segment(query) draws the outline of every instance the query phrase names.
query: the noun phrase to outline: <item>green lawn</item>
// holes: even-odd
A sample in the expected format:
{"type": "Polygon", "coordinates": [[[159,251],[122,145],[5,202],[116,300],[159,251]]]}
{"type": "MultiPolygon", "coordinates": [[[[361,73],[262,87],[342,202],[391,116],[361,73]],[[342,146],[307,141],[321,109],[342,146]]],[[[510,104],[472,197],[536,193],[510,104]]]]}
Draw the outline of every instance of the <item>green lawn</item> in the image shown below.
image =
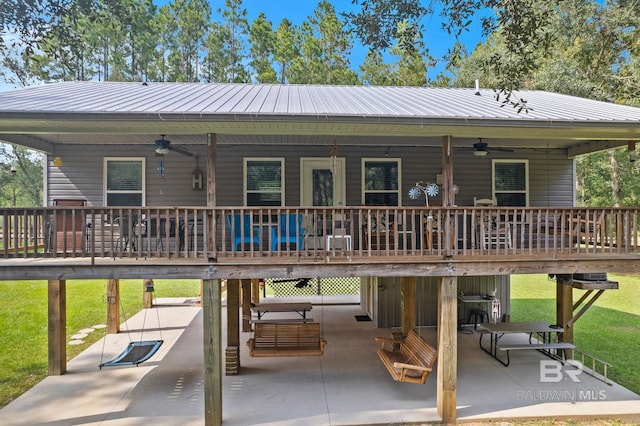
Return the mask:
{"type": "MultiPolygon", "coordinates": [[[[613,365],[608,375],[612,380],[623,385],[636,393],[640,393],[640,368],[637,350],[640,344],[640,275],[628,275],[608,274],[610,280],[619,282],[619,290],[606,290],[602,295],[578,320],[574,326],[574,343],[578,349],[613,365]]],[[[545,320],[555,324],[555,309],[556,285],[554,280],[549,280],[547,275],[520,275],[512,276],[511,295],[511,321],[524,321],[545,320]]],[[[581,290],[574,290],[574,303],[585,293],[581,290]]]]}
{"type": "MultiPolygon", "coordinates": [[[[0,349],[0,408],[43,379],[47,373],[47,281],[0,281],[0,293],[3,299],[0,305],[0,349]]],[[[67,285],[67,335],[68,339],[82,329],[106,323],[107,308],[106,303],[106,280],[96,280],[82,281],[68,280],[67,285]]],[[[196,280],[155,280],[155,297],[194,297],[199,295],[200,282],[196,280]]],[[[128,318],[142,309],[142,280],[121,280],[122,313],[128,318]]],[[[76,346],[67,345],[67,355],[70,360],[104,335],[104,328],[88,334],[84,344],[76,346]]]]}

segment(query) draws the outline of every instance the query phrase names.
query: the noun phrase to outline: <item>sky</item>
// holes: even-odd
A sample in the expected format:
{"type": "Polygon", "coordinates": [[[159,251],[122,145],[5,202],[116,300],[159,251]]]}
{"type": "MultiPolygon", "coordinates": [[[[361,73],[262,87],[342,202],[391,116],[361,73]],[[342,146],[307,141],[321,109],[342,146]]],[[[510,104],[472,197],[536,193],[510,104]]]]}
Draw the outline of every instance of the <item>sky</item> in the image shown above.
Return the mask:
{"type": "MultiPolygon", "coordinates": [[[[243,6],[247,11],[247,16],[250,23],[263,11],[275,29],[283,18],[288,18],[294,25],[298,25],[312,15],[319,1],[314,0],[243,0],[243,6]]],[[[440,60],[446,53],[448,49],[453,46],[454,40],[441,29],[441,22],[437,18],[423,23],[426,29],[425,35],[425,42],[432,56],[440,60]]],[[[472,27],[470,31],[463,34],[461,41],[466,45],[468,50],[472,51],[475,46],[481,39],[481,28],[477,25],[472,27]]],[[[366,49],[359,45],[355,39],[351,62],[354,69],[363,62],[366,54],[366,49]]],[[[337,13],[354,10],[352,0],[333,0],[332,3],[337,13]]],[[[225,0],[210,0],[211,9],[214,13],[218,9],[224,7],[225,0]]],[[[441,62],[435,69],[430,69],[428,73],[429,78],[434,79],[443,68],[443,63],[441,62]]],[[[0,91],[15,89],[0,81],[0,91]]],[[[166,4],[168,0],[153,0],[158,7],[166,4]]],[[[212,19],[217,20],[216,15],[212,19]]]]}

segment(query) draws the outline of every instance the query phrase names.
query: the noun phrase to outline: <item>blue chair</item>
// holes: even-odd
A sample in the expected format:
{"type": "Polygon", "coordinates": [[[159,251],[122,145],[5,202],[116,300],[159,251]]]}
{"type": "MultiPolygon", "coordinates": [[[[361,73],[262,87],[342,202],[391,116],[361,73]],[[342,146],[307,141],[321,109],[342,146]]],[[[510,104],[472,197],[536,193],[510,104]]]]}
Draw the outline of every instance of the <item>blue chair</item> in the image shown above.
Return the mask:
{"type": "Polygon", "coordinates": [[[251,215],[247,214],[242,215],[236,214],[233,217],[233,224],[232,221],[232,215],[227,215],[227,225],[233,242],[232,246],[234,252],[238,250],[238,246],[242,244],[257,244],[260,248],[260,227],[257,225],[251,225],[251,215]]]}
{"type": "Polygon", "coordinates": [[[271,226],[272,248],[271,246],[272,251],[277,251],[280,247],[281,243],[296,243],[296,250],[303,250],[304,240],[304,228],[302,227],[303,215],[301,214],[280,214],[278,226],[271,226]]]}

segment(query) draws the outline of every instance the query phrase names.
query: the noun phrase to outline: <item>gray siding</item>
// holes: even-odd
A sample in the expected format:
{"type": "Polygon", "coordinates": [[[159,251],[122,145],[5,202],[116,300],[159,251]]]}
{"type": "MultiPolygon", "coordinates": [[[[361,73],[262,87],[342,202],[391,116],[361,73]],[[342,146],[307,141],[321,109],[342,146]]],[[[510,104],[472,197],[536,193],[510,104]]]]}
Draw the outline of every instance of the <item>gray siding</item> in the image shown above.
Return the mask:
{"type": "MultiPolygon", "coordinates": [[[[196,166],[195,158],[172,152],[164,157],[165,180],[157,176],[157,160],[150,141],[149,146],[105,145],[98,150],[88,145],[67,145],[56,149],[55,155],[63,158],[63,167],[57,168],[49,165],[48,174],[49,183],[48,206],[57,198],[85,198],[91,206],[103,206],[103,157],[146,157],[146,206],[206,206],[206,189],[194,192],[191,188],[191,174],[196,166]]],[[[454,150],[455,183],[461,188],[455,202],[459,205],[473,205],[473,197],[491,197],[491,158],[529,159],[530,175],[530,206],[573,206],[573,160],[567,158],[563,150],[547,152],[536,150],[519,150],[513,153],[496,152],[484,158],[475,158],[470,150],[454,150]]],[[[285,157],[285,203],[289,206],[300,205],[300,157],[329,157],[329,146],[219,145],[216,179],[219,206],[239,206],[243,204],[243,157],[285,157]]],[[[424,200],[410,200],[407,191],[418,181],[435,181],[435,175],[441,171],[440,148],[391,147],[388,158],[400,158],[402,162],[402,205],[407,206],[421,206],[424,200]]],[[[339,156],[346,158],[346,202],[348,206],[361,206],[361,161],[362,157],[383,158],[387,147],[373,147],[339,146],[339,156]]],[[[206,145],[183,146],[200,157],[199,168],[204,171],[206,167],[206,145]]],[[[441,205],[441,194],[429,201],[434,205],[441,205]]]]}

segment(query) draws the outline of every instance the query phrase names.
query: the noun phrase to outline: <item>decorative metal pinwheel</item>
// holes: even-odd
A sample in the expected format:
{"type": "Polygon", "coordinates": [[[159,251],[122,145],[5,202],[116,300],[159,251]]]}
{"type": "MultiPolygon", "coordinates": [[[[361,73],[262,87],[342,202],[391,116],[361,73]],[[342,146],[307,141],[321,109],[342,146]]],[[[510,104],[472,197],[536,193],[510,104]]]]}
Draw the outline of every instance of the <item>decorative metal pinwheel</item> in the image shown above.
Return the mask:
{"type": "Polygon", "coordinates": [[[433,183],[428,183],[426,184],[421,181],[420,182],[416,182],[415,186],[410,189],[408,194],[411,199],[416,199],[420,198],[421,194],[424,193],[425,201],[426,205],[429,206],[428,199],[429,197],[433,197],[437,195],[439,191],[437,184],[433,183]]]}

